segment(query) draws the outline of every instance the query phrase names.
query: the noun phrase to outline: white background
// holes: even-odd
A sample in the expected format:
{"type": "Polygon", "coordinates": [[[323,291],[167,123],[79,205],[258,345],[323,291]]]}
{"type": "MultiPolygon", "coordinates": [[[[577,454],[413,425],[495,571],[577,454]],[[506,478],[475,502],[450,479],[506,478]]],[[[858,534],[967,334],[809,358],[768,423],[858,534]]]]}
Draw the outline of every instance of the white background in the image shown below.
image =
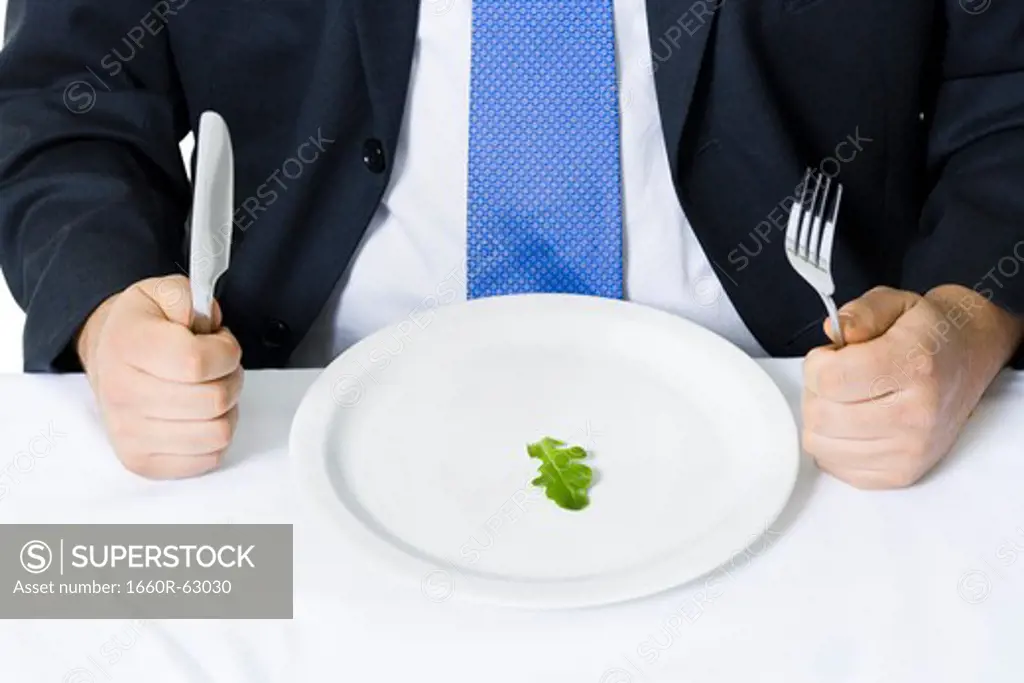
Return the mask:
{"type": "MultiPolygon", "coordinates": [[[[23,359],[21,338],[24,321],[24,315],[11,296],[5,280],[0,277],[0,374],[21,372],[23,359]]],[[[0,34],[2,34],[6,16],[7,0],[0,0],[0,34]]],[[[191,155],[192,140],[190,135],[182,146],[183,154],[187,157],[191,155]]]]}

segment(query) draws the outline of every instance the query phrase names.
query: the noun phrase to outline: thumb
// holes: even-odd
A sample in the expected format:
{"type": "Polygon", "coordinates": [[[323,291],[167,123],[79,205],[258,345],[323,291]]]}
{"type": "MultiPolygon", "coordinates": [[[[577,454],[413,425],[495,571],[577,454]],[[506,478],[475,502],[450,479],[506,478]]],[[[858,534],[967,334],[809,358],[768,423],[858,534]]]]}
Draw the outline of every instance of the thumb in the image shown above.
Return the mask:
{"type": "MultiPolygon", "coordinates": [[[[143,281],[138,285],[142,292],[157,305],[164,316],[170,321],[186,327],[190,327],[193,319],[192,294],[188,278],[183,275],[170,275],[165,277],[153,278],[143,281]]],[[[215,300],[212,310],[214,329],[220,328],[222,316],[219,304],[215,300]]]]}
{"type": "MultiPolygon", "coordinates": [[[[872,289],[859,298],[849,302],[838,311],[844,340],[848,344],[862,343],[877,338],[883,334],[906,312],[915,306],[923,298],[917,293],[880,286],[872,289]]],[[[831,321],[827,319],[825,323],[825,332],[833,342],[838,342],[838,336],[832,328],[831,321]]]]}

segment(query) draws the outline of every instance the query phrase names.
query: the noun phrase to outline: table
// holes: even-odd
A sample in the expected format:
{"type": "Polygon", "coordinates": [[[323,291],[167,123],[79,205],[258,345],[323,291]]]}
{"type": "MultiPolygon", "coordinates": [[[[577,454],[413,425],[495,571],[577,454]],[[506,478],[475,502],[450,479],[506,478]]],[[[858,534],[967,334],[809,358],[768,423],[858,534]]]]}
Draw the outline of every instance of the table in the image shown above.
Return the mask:
{"type": "MultiPolygon", "coordinates": [[[[352,549],[295,488],[286,451],[289,422],[314,371],[262,371],[247,374],[239,433],[226,468],[209,476],[182,482],[147,482],[123,470],[108,447],[83,377],[0,376],[0,523],[294,523],[295,617],[293,621],[0,621],[0,682],[288,683],[310,681],[425,681],[511,683],[783,682],[788,683],[1001,683],[1024,679],[1024,375],[1006,372],[998,378],[949,459],[919,486],[895,492],[860,492],[816,471],[806,458],[792,502],[761,541],[738,551],[730,565],[693,584],[639,601],[597,609],[543,613],[467,605],[456,599],[438,601],[417,582],[400,582],[352,549]],[[34,438],[37,455],[18,456],[34,438]]],[[[769,360],[762,363],[796,409],[799,405],[800,360],[769,360]]]]}

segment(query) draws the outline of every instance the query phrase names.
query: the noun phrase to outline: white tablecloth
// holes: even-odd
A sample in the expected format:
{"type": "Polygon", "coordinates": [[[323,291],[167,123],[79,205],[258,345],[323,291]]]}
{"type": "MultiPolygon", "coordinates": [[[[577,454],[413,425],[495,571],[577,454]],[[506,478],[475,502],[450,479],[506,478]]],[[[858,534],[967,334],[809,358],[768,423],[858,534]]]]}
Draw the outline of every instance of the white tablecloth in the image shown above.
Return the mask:
{"type": "MultiPolygon", "coordinates": [[[[424,681],[510,683],[742,682],[819,683],[1018,683],[1024,679],[1024,377],[1006,373],[996,382],[949,460],[922,484],[906,491],[867,493],[854,490],[805,465],[794,497],[770,536],[707,580],[636,602],[598,609],[542,613],[471,606],[454,599],[433,603],[418,582],[403,583],[358,554],[306,502],[291,477],[286,448],[290,420],[302,394],[316,374],[308,372],[254,372],[247,375],[240,428],[230,464],[223,471],[188,482],[147,482],[123,471],[107,445],[82,377],[0,376],[0,523],[173,522],[293,523],[295,527],[295,618],[291,621],[0,621],[0,681],[11,683],[52,682],[199,683],[339,681],[424,681]],[[40,455],[13,461],[33,440],[40,455]]],[[[795,406],[799,403],[800,361],[768,361],[763,364],[795,406]]]]}

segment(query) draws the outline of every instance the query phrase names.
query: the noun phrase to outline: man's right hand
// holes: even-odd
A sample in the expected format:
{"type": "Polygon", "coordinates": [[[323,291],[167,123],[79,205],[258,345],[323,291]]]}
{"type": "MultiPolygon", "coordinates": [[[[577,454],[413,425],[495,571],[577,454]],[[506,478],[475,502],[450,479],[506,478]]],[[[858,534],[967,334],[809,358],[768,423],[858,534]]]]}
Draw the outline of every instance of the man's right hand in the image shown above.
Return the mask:
{"type": "MultiPolygon", "coordinates": [[[[116,453],[128,470],[153,479],[183,478],[202,474],[216,468],[230,443],[237,420],[237,403],[243,381],[240,344],[226,328],[209,335],[194,335],[189,328],[192,314],[190,286],[184,275],[147,279],[106,300],[88,319],[79,336],[77,350],[94,391],[116,453]]],[[[220,309],[215,305],[214,316],[215,330],[220,324],[220,309]]]]}

